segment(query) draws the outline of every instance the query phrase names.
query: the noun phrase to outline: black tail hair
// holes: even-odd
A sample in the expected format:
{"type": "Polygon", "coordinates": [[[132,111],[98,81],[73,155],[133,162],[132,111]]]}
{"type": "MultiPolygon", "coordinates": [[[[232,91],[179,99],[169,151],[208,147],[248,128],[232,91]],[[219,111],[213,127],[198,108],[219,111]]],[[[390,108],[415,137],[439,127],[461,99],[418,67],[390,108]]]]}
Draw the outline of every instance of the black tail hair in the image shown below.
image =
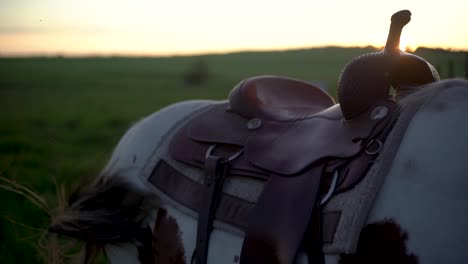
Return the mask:
{"type": "Polygon", "coordinates": [[[156,197],[136,186],[117,174],[111,176],[102,176],[92,183],[81,187],[71,195],[68,202],[69,206],[66,210],[55,217],[49,228],[49,232],[74,238],[82,241],[86,243],[86,252],[85,263],[89,263],[88,259],[88,255],[95,255],[106,244],[115,244],[127,242],[136,242],[148,231],[148,218],[153,210],[158,207],[159,203],[156,197]]]}

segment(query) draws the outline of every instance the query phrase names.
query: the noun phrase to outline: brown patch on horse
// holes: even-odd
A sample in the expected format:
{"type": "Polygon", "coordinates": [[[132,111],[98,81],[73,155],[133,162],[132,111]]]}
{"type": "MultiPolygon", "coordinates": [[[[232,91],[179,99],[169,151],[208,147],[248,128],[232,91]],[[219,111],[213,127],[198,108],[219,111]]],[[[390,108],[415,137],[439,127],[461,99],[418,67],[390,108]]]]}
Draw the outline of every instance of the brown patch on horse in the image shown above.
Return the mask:
{"type": "Polygon", "coordinates": [[[180,264],[185,264],[185,253],[181,237],[181,232],[178,225],[176,220],[172,217],[168,215],[166,210],[161,208],[158,212],[153,233],[153,251],[155,259],[155,263],[180,264]]]}
{"type": "Polygon", "coordinates": [[[247,240],[249,241],[244,242],[242,249],[242,254],[240,257],[240,263],[246,261],[250,263],[261,263],[276,264],[280,264],[281,262],[276,250],[279,246],[275,246],[273,242],[271,241],[252,239],[247,240]],[[245,259],[247,257],[248,261],[245,259]]]}
{"type": "Polygon", "coordinates": [[[341,254],[340,257],[339,264],[373,264],[377,263],[382,264],[417,264],[418,260],[417,256],[408,253],[406,245],[408,238],[407,232],[403,231],[399,225],[392,220],[385,220],[380,222],[369,224],[362,230],[359,239],[357,249],[355,254],[341,254]]]}

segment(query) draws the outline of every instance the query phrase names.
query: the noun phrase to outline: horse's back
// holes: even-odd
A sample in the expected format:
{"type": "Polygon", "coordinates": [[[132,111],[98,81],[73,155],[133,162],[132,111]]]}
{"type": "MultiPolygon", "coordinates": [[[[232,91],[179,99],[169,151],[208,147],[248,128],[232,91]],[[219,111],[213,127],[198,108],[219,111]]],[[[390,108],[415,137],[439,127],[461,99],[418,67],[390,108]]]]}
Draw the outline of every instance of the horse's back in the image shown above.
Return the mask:
{"type": "MultiPolygon", "coordinates": [[[[217,102],[210,100],[189,100],[172,104],[143,118],[134,124],[123,136],[115,148],[109,161],[101,174],[104,175],[110,175],[123,174],[131,181],[139,184],[136,180],[140,179],[141,170],[143,169],[152,153],[161,143],[165,136],[176,124],[202,107],[217,102]]],[[[146,187],[146,183],[141,187],[146,187]]]]}
{"type": "Polygon", "coordinates": [[[468,86],[466,82],[456,81],[448,81],[429,85],[428,89],[439,89],[436,94],[425,102],[411,121],[403,138],[390,171],[386,178],[369,217],[369,223],[387,218],[395,221],[402,229],[408,233],[408,251],[416,255],[421,263],[465,263],[468,259],[468,237],[466,233],[468,229],[468,205],[467,201],[468,185],[468,142],[466,138],[468,131],[467,115],[468,111],[468,86]]]}

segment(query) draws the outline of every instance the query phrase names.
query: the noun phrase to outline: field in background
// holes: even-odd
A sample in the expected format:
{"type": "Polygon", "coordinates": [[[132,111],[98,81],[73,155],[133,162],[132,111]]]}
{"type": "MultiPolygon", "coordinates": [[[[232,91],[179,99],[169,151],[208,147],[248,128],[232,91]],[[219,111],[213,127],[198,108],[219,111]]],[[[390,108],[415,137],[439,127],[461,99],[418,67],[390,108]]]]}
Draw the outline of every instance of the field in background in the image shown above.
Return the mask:
{"type": "MultiPolygon", "coordinates": [[[[51,204],[56,203],[56,182],[71,190],[81,181],[94,177],[105,163],[118,139],[133,122],[173,102],[190,99],[225,99],[230,89],[242,79],[256,75],[281,75],[311,81],[318,81],[326,84],[333,96],[341,69],[351,58],[374,50],[370,48],[321,48],[317,49],[277,52],[257,52],[189,57],[157,58],[42,58],[0,59],[0,175],[16,181],[44,195],[51,204]],[[184,80],[192,68],[201,63],[209,77],[200,85],[190,85],[184,80]]],[[[41,263],[35,247],[49,219],[47,215],[19,195],[0,189],[0,258],[2,263],[41,263]]],[[[466,55],[462,53],[447,52],[422,49],[416,52],[438,68],[443,78],[465,76],[466,55]]]]}

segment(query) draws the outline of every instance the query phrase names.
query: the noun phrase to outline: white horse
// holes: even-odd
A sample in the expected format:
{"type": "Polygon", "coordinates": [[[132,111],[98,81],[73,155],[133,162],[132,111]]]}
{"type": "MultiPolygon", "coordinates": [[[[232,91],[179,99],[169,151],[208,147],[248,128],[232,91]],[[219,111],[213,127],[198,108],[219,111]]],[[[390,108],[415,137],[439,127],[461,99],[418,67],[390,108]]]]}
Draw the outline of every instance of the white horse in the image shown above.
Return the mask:
{"type": "MultiPolygon", "coordinates": [[[[380,175],[382,183],[368,214],[364,216],[368,232],[361,232],[361,238],[352,246],[340,251],[326,251],[325,263],[353,263],[353,257],[360,263],[391,263],[385,260],[389,255],[400,254],[399,263],[468,263],[468,174],[468,123],[466,117],[468,110],[468,82],[460,80],[447,80],[430,84],[407,96],[399,102],[403,113],[407,111],[414,112],[406,122],[408,128],[401,130],[398,121],[386,141],[383,151],[363,181],[380,171],[388,171],[387,175],[380,175]],[[383,234],[388,231],[387,238],[372,240],[383,234]],[[381,226],[384,233],[371,233],[381,226]],[[393,156],[389,163],[385,155],[393,156]],[[387,142],[401,142],[398,146],[387,142]]],[[[190,263],[195,246],[197,225],[196,213],[173,200],[148,182],[152,166],[165,156],[158,152],[166,142],[168,135],[174,134],[172,130],[198,109],[219,102],[196,100],[173,104],[142,119],[126,132],[115,149],[109,162],[99,177],[86,189],[71,199],[71,213],[59,218],[50,229],[84,239],[91,243],[102,243],[110,263],[145,263],[143,255],[148,254],[154,256],[161,263],[190,263]],[[130,227],[131,223],[138,223],[139,227],[151,226],[151,233],[170,239],[166,243],[155,238],[145,253],[137,236],[130,227]],[[129,214],[123,208],[138,208],[129,214]],[[125,215],[126,219],[114,219],[125,215]]],[[[215,221],[209,244],[208,263],[238,263],[244,237],[242,232],[234,227],[215,221]]],[[[236,179],[227,183],[227,191],[245,198],[257,195],[259,182],[236,179]]],[[[295,263],[308,263],[306,256],[299,252],[295,263]]],[[[374,200],[371,194],[368,200],[374,200]]]]}

